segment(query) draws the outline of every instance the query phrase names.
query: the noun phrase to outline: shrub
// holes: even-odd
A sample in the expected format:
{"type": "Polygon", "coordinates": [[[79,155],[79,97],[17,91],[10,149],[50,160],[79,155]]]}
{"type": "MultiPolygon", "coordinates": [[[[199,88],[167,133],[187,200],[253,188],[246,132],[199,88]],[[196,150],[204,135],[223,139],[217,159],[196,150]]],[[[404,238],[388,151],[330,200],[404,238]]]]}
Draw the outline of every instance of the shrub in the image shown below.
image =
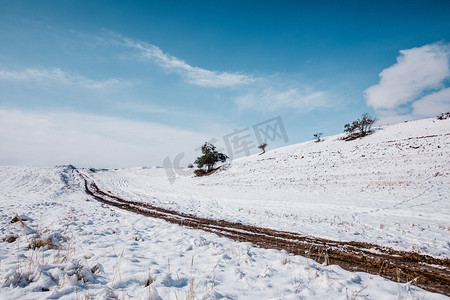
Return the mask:
{"type": "Polygon", "coordinates": [[[203,155],[198,157],[194,163],[200,168],[207,167],[207,172],[209,172],[213,170],[214,165],[218,162],[225,162],[228,157],[228,156],[215,150],[216,147],[212,144],[207,142],[202,146],[201,150],[203,154],[203,155]]]}
{"type": "Polygon", "coordinates": [[[441,113],[440,115],[436,116],[436,119],[441,120],[446,120],[444,119],[450,118],[450,112],[445,112],[447,113],[441,113]]]}
{"type": "Polygon", "coordinates": [[[312,136],[314,136],[316,142],[320,142],[321,140],[321,136],[324,134],[322,133],[316,133],[312,136]]]}
{"type": "Polygon", "coordinates": [[[374,123],[375,123],[376,119],[371,117],[369,114],[366,113],[362,115],[361,119],[354,121],[350,124],[345,124],[344,127],[344,132],[346,132],[349,134],[343,139],[346,140],[350,140],[365,136],[371,132],[371,128],[374,123]]]}

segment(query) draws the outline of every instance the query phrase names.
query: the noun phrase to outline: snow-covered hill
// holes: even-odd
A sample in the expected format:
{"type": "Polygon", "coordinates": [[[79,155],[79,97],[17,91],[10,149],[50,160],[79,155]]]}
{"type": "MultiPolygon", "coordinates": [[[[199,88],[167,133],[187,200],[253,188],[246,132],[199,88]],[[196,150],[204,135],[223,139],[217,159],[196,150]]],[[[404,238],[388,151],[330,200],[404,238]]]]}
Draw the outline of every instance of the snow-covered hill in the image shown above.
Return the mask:
{"type": "Polygon", "coordinates": [[[104,187],[131,199],[155,204],[211,218],[231,220],[249,224],[299,232],[332,239],[364,241],[406,250],[447,257],[450,253],[450,137],[450,120],[424,119],[377,128],[373,135],[347,142],[339,139],[342,135],[328,137],[322,142],[311,141],[269,151],[262,155],[255,155],[235,160],[214,174],[199,178],[190,173],[185,176],[177,175],[175,182],[171,185],[163,169],[151,170],[131,169],[92,174],[104,187]]]}
{"type": "MultiPolygon", "coordinates": [[[[348,272],[336,266],[325,266],[303,257],[290,255],[283,251],[261,249],[249,243],[240,243],[205,232],[193,230],[106,206],[85,193],[82,180],[71,168],[65,166],[52,168],[0,167],[0,299],[92,298],[101,299],[113,298],[168,299],[184,298],[195,293],[195,299],[297,299],[301,298],[312,299],[391,299],[408,298],[445,299],[442,295],[432,294],[406,284],[401,284],[368,274],[348,272]],[[10,222],[17,212],[24,222],[10,222]],[[150,274],[151,286],[145,287],[150,274]],[[35,247],[39,242],[46,246],[35,247]]],[[[450,120],[426,119],[378,128],[374,134],[358,140],[343,142],[338,136],[328,137],[321,143],[307,142],[269,151],[263,155],[256,155],[235,160],[210,176],[194,177],[191,169],[170,184],[164,169],[78,170],[93,179],[104,190],[127,199],[144,202],[216,219],[224,219],[334,239],[362,241],[449,258],[450,248],[450,170],[450,120]]]]}

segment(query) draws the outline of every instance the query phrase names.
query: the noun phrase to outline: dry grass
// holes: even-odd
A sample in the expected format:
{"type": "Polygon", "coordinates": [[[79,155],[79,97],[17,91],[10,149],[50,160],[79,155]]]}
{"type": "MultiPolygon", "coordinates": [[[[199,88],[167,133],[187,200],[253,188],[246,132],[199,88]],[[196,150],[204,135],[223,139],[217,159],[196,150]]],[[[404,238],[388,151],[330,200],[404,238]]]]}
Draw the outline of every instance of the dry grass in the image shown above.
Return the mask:
{"type": "Polygon", "coordinates": [[[16,241],[19,237],[17,234],[13,234],[13,235],[8,236],[1,239],[3,242],[12,243],[16,241]]]}
{"type": "Polygon", "coordinates": [[[152,300],[153,298],[152,287],[152,283],[153,285],[154,280],[151,275],[151,270],[149,267],[149,270],[145,285],[148,289],[147,294],[147,298],[148,300],[152,300]]]}
{"type": "Polygon", "coordinates": [[[352,293],[351,297],[349,297],[348,292],[347,290],[347,294],[346,298],[349,300],[356,300],[360,298],[364,298],[364,299],[368,297],[368,295],[366,294],[360,294],[368,287],[366,286],[361,289],[352,293]]]}
{"type": "Polygon", "coordinates": [[[325,266],[331,265],[330,264],[329,259],[329,255],[327,251],[326,250],[323,256],[324,256],[324,262],[325,266]]]}
{"type": "Polygon", "coordinates": [[[59,248],[52,242],[54,241],[50,238],[44,239],[38,236],[36,236],[31,240],[29,245],[29,249],[35,250],[38,248],[39,248],[47,246],[48,249],[54,249],[59,248]]]}
{"type": "MultiPolygon", "coordinates": [[[[75,252],[75,248],[70,242],[60,246],[56,246],[52,237],[42,237],[43,229],[38,229],[32,235],[24,231],[15,239],[19,239],[17,243],[17,267],[9,272],[3,284],[9,286],[16,287],[18,286],[23,287],[33,283],[43,276],[48,276],[53,283],[49,285],[42,285],[42,292],[48,292],[54,289],[60,289],[64,287],[70,278],[74,276],[78,282],[84,285],[93,279],[93,273],[87,265],[80,260],[74,258],[75,252]],[[27,247],[20,247],[22,239],[27,245],[27,247]],[[49,269],[54,269],[56,272],[48,272],[49,269]]],[[[12,223],[20,223],[24,229],[27,227],[17,214],[12,223]]]]}
{"type": "Polygon", "coordinates": [[[294,277],[292,281],[292,283],[294,287],[294,293],[297,294],[301,292],[303,290],[304,282],[301,278],[294,277]]]}
{"type": "Polygon", "coordinates": [[[23,229],[25,226],[25,225],[23,221],[20,216],[16,213],[15,212],[15,216],[11,221],[11,223],[21,222],[20,223],[23,229]]]}
{"type": "MultiPolygon", "coordinates": [[[[126,249],[123,249],[121,253],[118,257],[117,266],[112,279],[111,286],[107,295],[108,300],[109,299],[113,296],[114,292],[114,284],[116,280],[116,276],[117,277],[119,278],[120,288],[123,294],[123,298],[125,299],[125,288],[127,287],[124,287],[121,275],[121,271],[120,268],[122,260],[124,255],[124,250],[126,249]]],[[[115,254],[115,250],[113,248],[114,252],[115,254]]]]}
{"type": "Polygon", "coordinates": [[[194,287],[195,279],[192,274],[193,267],[194,261],[194,257],[192,257],[190,269],[190,278],[188,288],[189,286],[189,288],[186,295],[186,300],[195,300],[195,289],[194,287]]]}
{"type": "Polygon", "coordinates": [[[285,265],[290,263],[290,259],[288,254],[286,253],[284,253],[281,260],[282,265],[285,265]]]}
{"type": "Polygon", "coordinates": [[[438,228],[440,230],[446,231],[450,231],[450,227],[445,226],[441,225],[439,225],[438,228]]]}

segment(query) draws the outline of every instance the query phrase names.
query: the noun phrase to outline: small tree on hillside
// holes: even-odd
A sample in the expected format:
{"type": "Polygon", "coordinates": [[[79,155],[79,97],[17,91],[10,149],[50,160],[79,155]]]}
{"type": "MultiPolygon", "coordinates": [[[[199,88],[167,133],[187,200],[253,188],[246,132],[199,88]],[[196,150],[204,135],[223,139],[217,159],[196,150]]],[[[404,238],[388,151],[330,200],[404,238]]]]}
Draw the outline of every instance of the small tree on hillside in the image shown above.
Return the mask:
{"type": "Polygon", "coordinates": [[[260,145],[257,147],[263,151],[261,154],[260,152],[260,155],[265,153],[265,148],[268,146],[267,143],[264,143],[260,145]]]}
{"type": "Polygon", "coordinates": [[[321,140],[321,136],[324,134],[322,133],[316,133],[313,135],[316,141],[316,142],[320,142],[321,140]]]}
{"type": "Polygon", "coordinates": [[[370,133],[372,125],[375,123],[376,119],[371,117],[369,114],[365,113],[360,117],[362,118],[352,122],[352,124],[345,124],[344,127],[344,132],[348,132],[348,136],[344,139],[348,139],[347,140],[365,136],[369,133],[370,133]]]}
{"type": "Polygon", "coordinates": [[[205,142],[201,149],[203,155],[198,157],[194,163],[200,168],[207,167],[207,172],[208,172],[212,171],[215,164],[220,161],[221,162],[225,162],[228,157],[228,156],[215,150],[216,148],[213,144],[205,142]]]}
{"type": "Polygon", "coordinates": [[[370,133],[372,125],[375,123],[376,119],[371,117],[368,113],[366,113],[362,115],[362,119],[360,120],[358,125],[358,129],[361,134],[361,136],[364,136],[370,133]]]}
{"type": "Polygon", "coordinates": [[[356,129],[358,125],[358,121],[353,121],[353,123],[351,124],[348,123],[344,125],[344,132],[346,132],[350,135],[354,135],[353,134],[356,129]]]}
{"type": "Polygon", "coordinates": [[[439,120],[444,120],[448,118],[450,118],[450,112],[445,112],[447,113],[442,113],[439,115],[435,117],[439,120]]]}

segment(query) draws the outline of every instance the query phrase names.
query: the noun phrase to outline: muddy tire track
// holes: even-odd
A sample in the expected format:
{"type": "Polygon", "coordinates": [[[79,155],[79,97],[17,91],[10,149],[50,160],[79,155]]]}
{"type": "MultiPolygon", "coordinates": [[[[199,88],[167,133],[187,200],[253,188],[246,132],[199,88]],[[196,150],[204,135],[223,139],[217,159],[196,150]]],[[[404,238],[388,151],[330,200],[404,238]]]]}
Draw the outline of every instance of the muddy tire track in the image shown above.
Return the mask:
{"type": "Polygon", "coordinates": [[[193,215],[170,210],[140,202],[126,200],[100,189],[95,182],[77,170],[78,175],[84,180],[85,192],[99,202],[132,212],[150,217],[162,219],[171,223],[209,232],[241,242],[249,242],[264,248],[283,250],[293,254],[307,257],[321,263],[338,265],[347,270],[354,272],[359,271],[381,276],[393,281],[409,282],[426,290],[450,296],[450,258],[441,259],[418,253],[395,250],[391,248],[368,243],[336,241],[308,236],[293,232],[281,231],[222,220],[207,219],[193,215]]]}

